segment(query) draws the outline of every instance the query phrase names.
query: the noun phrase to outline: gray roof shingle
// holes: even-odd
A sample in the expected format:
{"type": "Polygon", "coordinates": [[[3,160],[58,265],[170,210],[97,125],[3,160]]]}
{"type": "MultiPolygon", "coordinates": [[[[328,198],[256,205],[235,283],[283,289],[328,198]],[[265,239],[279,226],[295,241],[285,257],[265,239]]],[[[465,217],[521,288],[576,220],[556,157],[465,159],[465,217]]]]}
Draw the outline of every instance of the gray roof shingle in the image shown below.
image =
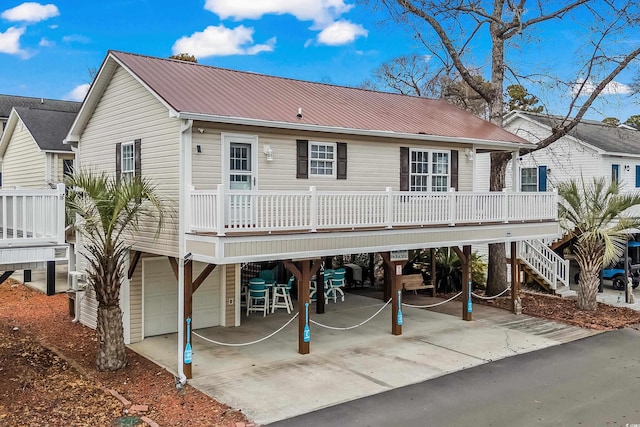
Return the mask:
{"type": "Polygon", "coordinates": [[[71,151],[71,146],[62,143],[73,122],[80,107],[80,103],[75,103],[75,111],[71,112],[20,107],[14,107],[16,112],[31,134],[42,151],[71,151]]]}
{"type": "MultiPolygon", "coordinates": [[[[583,120],[568,134],[594,147],[609,153],[620,153],[636,155],[640,155],[640,131],[618,127],[610,126],[600,122],[588,120],[583,120]]],[[[563,118],[558,116],[552,116],[527,112],[520,112],[518,113],[546,126],[553,127],[560,123],[563,118]]]]}
{"type": "Polygon", "coordinates": [[[76,113],[79,111],[80,103],[72,101],[66,101],[41,98],[26,97],[0,94],[0,118],[8,118],[13,107],[36,108],[40,110],[51,110],[76,113]]]}

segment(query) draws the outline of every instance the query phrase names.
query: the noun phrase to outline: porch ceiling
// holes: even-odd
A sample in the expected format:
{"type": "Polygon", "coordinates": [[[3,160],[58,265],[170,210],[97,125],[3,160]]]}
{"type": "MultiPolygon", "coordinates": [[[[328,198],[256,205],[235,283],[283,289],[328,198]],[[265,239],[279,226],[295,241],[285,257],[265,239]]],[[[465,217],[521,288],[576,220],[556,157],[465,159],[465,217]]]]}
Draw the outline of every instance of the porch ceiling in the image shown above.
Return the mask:
{"type": "Polygon", "coordinates": [[[186,251],[191,253],[195,260],[219,264],[264,261],[278,259],[294,259],[356,253],[381,252],[396,250],[505,242],[557,237],[561,234],[558,221],[545,222],[481,224],[451,227],[445,226],[416,228],[360,230],[356,231],[273,234],[249,234],[218,236],[214,235],[188,234],[186,238],[186,251]]]}

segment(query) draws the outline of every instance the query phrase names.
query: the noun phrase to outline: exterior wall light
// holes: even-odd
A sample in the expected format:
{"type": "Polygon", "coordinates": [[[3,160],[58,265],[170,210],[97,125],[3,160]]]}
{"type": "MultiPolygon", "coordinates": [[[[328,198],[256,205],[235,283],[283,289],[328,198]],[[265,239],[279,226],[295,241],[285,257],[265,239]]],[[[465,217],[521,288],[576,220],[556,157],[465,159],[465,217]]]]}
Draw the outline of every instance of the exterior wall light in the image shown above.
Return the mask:
{"type": "Polygon", "coordinates": [[[268,161],[272,161],[273,159],[273,152],[272,148],[268,145],[266,145],[263,151],[266,157],[267,162],[268,161]]]}

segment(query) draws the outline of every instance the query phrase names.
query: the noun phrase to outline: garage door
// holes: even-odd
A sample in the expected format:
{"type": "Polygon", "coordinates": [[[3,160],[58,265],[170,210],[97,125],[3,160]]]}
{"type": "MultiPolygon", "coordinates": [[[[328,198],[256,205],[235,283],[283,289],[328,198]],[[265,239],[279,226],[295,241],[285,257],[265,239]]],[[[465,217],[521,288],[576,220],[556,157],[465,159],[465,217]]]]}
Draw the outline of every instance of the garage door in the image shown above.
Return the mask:
{"type": "MultiPolygon", "coordinates": [[[[144,337],[177,332],[178,306],[178,294],[177,281],[168,260],[164,259],[157,260],[144,260],[143,270],[144,314],[144,337]]],[[[193,303],[193,325],[195,329],[206,327],[216,326],[220,324],[219,303],[219,284],[213,279],[216,275],[214,271],[194,294],[193,303]]],[[[198,276],[206,264],[195,263],[193,274],[194,278],[198,276]]]]}

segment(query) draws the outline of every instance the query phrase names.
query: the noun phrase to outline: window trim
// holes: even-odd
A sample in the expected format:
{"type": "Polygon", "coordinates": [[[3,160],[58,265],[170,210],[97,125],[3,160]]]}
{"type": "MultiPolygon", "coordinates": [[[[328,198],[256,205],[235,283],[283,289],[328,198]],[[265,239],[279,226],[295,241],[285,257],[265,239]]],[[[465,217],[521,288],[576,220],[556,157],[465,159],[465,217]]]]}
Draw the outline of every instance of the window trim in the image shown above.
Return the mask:
{"type": "Polygon", "coordinates": [[[337,154],[338,147],[336,142],[313,141],[309,140],[308,143],[308,177],[311,177],[323,179],[337,179],[338,157],[338,152],[337,154]],[[315,159],[312,157],[313,147],[314,145],[319,146],[331,146],[333,149],[333,157],[331,160],[323,159],[315,159]],[[320,174],[312,173],[312,164],[314,161],[331,162],[332,164],[332,174],[320,174]]]}
{"type": "Polygon", "coordinates": [[[453,159],[452,150],[415,148],[409,148],[408,157],[408,190],[412,192],[435,192],[439,193],[447,191],[452,187],[453,179],[453,159]],[[413,155],[415,152],[426,153],[428,157],[427,168],[428,172],[417,174],[412,171],[413,155]],[[445,174],[440,173],[436,174],[433,171],[433,154],[447,154],[447,166],[448,172],[445,174]],[[428,181],[428,190],[415,190],[412,181],[413,176],[426,176],[428,181]],[[433,178],[437,176],[445,176],[447,180],[446,190],[434,190],[433,178]]]}

